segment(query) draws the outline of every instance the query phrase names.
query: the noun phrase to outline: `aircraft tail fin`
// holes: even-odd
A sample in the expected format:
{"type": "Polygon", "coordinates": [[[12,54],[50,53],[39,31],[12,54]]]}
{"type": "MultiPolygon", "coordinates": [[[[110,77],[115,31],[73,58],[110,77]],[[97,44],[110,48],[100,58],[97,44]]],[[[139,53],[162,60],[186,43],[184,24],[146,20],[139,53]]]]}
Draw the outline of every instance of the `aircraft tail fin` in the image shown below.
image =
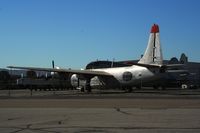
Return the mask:
{"type": "Polygon", "coordinates": [[[151,32],[149,38],[148,44],[145,52],[143,56],[139,61],[138,63],[143,64],[148,64],[157,65],[161,65],[159,66],[163,65],[163,58],[161,46],[160,42],[159,27],[158,25],[154,24],[151,29],[151,32]]]}

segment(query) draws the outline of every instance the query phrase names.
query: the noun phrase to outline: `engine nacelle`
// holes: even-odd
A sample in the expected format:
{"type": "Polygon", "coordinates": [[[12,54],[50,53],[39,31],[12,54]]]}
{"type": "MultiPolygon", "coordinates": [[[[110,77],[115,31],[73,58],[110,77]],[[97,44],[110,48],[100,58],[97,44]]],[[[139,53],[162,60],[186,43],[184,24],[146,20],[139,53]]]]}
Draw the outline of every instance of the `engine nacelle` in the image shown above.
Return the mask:
{"type": "Polygon", "coordinates": [[[78,79],[79,81],[78,76],[77,74],[73,74],[71,77],[71,85],[75,88],[79,86],[78,79]]]}
{"type": "MultiPolygon", "coordinates": [[[[53,77],[57,77],[56,76],[58,77],[58,73],[56,72],[51,72],[51,76],[53,77]]],[[[57,66],[53,69],[59,69],[61,68],[57,66]]]]}
{"type": "Polygon", "coordinates": [[[74,73],[71,77],[71,83],[72,87],[77,88],[75,89],[84,88],[86,84],[86,80],[84,80],[84,79],[79,77],[79,75],[75,74],[74,73]]]}

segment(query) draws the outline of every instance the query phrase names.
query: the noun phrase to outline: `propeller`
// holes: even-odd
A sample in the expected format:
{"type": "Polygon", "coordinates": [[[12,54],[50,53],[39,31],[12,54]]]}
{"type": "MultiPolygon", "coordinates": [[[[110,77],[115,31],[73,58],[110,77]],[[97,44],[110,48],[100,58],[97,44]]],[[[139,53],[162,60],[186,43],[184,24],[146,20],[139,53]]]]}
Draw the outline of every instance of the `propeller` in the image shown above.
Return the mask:
{"type": "Polygon", "coordinates": [[[52,68],[54,69],[55,68],[54,61],[53,59],[52,61],[52,68]]]}

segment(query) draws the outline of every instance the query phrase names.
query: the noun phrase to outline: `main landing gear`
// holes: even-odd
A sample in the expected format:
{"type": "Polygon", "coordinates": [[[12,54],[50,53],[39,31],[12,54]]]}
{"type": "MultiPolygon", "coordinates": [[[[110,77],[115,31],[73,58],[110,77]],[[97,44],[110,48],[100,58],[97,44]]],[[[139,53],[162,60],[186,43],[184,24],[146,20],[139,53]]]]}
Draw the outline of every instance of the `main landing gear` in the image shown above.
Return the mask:
{"type": "Polygon", "coordinates": [[[86,79],[85,90],[89,93],[90,93],[92,88],[91,89],[90,80],[92,79],[86,79]]]}

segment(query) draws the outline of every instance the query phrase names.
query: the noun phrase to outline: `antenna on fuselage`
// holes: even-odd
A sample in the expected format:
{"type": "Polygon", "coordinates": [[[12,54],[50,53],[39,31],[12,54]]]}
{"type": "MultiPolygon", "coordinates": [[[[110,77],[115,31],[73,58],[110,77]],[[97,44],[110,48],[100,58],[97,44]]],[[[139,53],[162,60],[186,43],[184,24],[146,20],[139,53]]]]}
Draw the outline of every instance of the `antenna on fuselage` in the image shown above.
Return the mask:
{"type": "Polygon", "coordinates": [[[52,60],[52,67],[54,70],[55,67],[54,60],[52,60]]]}

